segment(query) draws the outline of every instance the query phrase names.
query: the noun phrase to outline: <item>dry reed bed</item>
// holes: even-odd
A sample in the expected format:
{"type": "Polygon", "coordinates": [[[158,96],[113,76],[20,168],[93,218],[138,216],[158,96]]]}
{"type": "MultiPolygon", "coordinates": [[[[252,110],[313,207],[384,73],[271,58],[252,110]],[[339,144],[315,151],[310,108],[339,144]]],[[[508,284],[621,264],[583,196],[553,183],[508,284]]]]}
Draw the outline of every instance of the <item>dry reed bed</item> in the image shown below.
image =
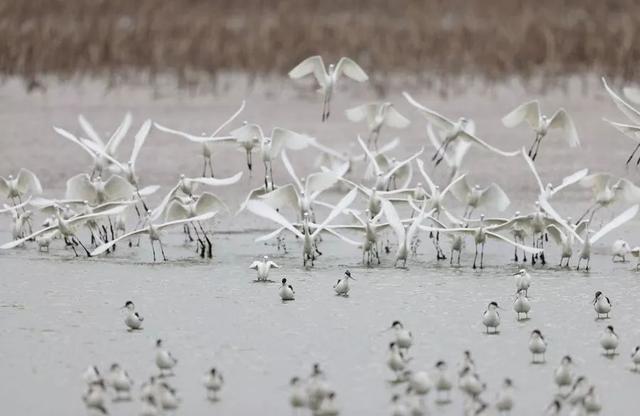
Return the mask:
{"type": "Polygon", "coordinates": [[[64,78],[79,75],[120,74],[127,71],[142,72],[151,75],[172,73],[186,83],[194,72],[214,76],[222,71],[244,71],[251,74],[284,73],[302,58],[312,54],[321,54],[330,60],[345,55],[354,57],[379,80],[394,72],[450,78],[470,76],[490,81],[513,75],[526,79],[542,75],[549,77],[597,72],[625,80],[638,79],[640,50],[640,2],[633,0],[546,0],[528,1],[506,0],[285,0],[281,1],[265,0],[0,0],[0,74],[33,78],[41,74],[52,74],[64,78]]]}

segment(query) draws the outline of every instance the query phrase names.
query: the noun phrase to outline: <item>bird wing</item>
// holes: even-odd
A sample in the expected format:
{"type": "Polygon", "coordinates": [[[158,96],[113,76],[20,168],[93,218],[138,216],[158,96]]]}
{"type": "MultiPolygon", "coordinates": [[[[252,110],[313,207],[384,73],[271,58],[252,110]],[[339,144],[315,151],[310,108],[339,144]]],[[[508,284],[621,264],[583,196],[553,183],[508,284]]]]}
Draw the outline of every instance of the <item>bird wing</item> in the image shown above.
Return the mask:
{"type": "Polygon", "coordinates": [[[228,119],[224,122],[215,130],[211,136],[214,137],[218,135],[225,127],[236,119],[244,109],[246,104],[246,100],[243,100],[239,109],[228,119]]]}
{"type": "Polygon", "coordinates": [[[257,270],[261,263],[260,261],[254,261],[249,267],[249,269],[253,269],[257,270]]]}
{"type": "Polygon", "coordinates": [[[451,189],[454,186],[460,181],[464,178],[466,177],[466,173],[465,173],[452,180],[447,186],[443,191],[442,189],[441,195],[444,197],[451,189]]]}
{"type": "Polygon", "coordinates": [[[474,143],[488,150],[503,156],[510,157],[518,155],[520,151],[507,152],[499,149],[493,146],[471,134],[464,130],[459,133],[458,137],[462,140],[470,143],[474,143]]]}
{"type": "Polygon", "coordinates": [[[421,148],[420,150],[413,155],[401,162],[395,164],[395,165],[392,169],[388,170],[385,174],[385,179],[388,180],[396,172],[401,168],[412,161],[413,160],[417,158],[423,153],[424,149],[425,148],[421,148]]]}
{"type": "Polygon", "coordinates": [[[329,155],[333,157],[342,161],[348,162],[349,158],[348,157],[329,147],[325,146],[321,144],[317,141],[313,141],[310,145],[329,155]]]}
{"type": "Polygon", "coordinates": [[[467,199],[472,190],[465,176],[461,180],[459,180],[450,186],[450,191],[455,198],[460,202],[465,204],[467,203],[467,199]]]}
{"type": "Polygon", "coordinates": [[[9,191],[9,185],[7,181],[4,177],[0,177],[0,194],[2,194],[4,196],[8,195],[9,191]]]}
{"type": "Polygon", "coordinates": [[[545,187],[535,167],[535,165],[533,161],[528,155],[524,148],[522,148],[521,153],[526,162],[534,176],[539,187],[540,191],[541,194],[545,192],[545,187]]]}
{"type": "Polygon", "coordinates": [[[640,104],[640,88],[634,87],[624,87],[623,90],[623,94],[632,101],[636,103],[640,104]]]}
{"type": "Polygon", "coordinates": [[[17,178],[17,190],[23,194],[30,190],[33,195],[40,194],[44,191],[43,190],[40,182],[36,175],[31,171],[27,169],[21,168],[18,173],[17,178]]]}
{"type": "Polygon", "coordinates": [[[274,127],[272,131],[271,140],[272,140],[271,149],[271,157],[275,159],[283,147],[292,150],[300,150],[309,146],[315,139],[311,137],[278,127],[274,127]]]}
{"type": "Polygon", "coordinates": [[[400,189],[404,189],[408,188],[413,178],[413,167],[411,163],[407,163],[397,169],[395,175],[395,180],[398,182],[397,187],[400,189]]]}
{"type": "Polygon", "coordinates": [[[563,244],[565,237],[563,232],[562,232],[555,224],[548,225],[546,229],[549,234],[555,242],[557,245],[563,244]]]}
{"type": "Polygon", "coordinates": [[[279,210],[286,208],[289,208],[299,213],[300,204],[299,195],[293,184],[287,184],[267,193],[258,196],[258,199],[262,201],[274,209],[279,210]]]}
{"type": "Polygon", "coordinates": [[[514,127],[524,121],[528,123],[530,127],[536,130],[539,128],[540,114],[540,105],[538,100],[532,100],[519,106],[502,118],[503,125],[509,128],[514,127]]]}
{"type": "Polygon", "coordinates": [[[96,192],[94,186],[93,186],[89,177],[87,174],[79,174],[69,179],[66,183],[65,199],[76,199],[85,200],[91,202],[96,199],[96,192]]]}
{"type": "Polygon", "coordinates": [[[150,216],[150,221],[154,221],[158,218],[164,213],[165,209],[172,199],[178,189],[179,185],[176,185],[169,191],[158,205],[151,211],[150,216]]]}
{"type": "Polygon", "coordinates": [[[634,218],[637,214],[640,206],[636,204],[626,210],[604,226],[589,239],[592,244],[593,244],[608,233],[634,218]]]}
{"type": "Polygon", "coordinates": [[[182,204],[179,200],[172,200],[167,208],[165,217],[165,221],[170,221],[187,218],[189,217],[189,209],[182,204]]]}
{"type": "Polygon", "coordinates": [[[281,227],[268,234],[259,237],[254,240],[256,242],[268,241],[276,237],[285,230],[285,227],[281,227]]]}
{"type": "Polygon", "coordinates": [[[416,163],[418,166],[419,171],[423,177],[429,188],[431,194],[432,196],[435,191],[436,193],[436,186],[424,169],[424,162],[420,159],[416,159],[416,163]]]}
{"type": "Polygon", "coordinates": [[[345,112],[347,119],[353,122],[360,122],[366,119],[368,124],[371,124],[378,110],[380,104],[376,103],[367,103],[345,110],[345,112]]]}
{"type": "Polygon", "coordinates": [[[150,119],[146,119],[136,134],[134,138],[134,144],[131,155],[129,160],[135,169],[135,164],[140,151],[150,131],[152,123],[150,119]]]}
{"type": "Polygon", "coordinates": [[[587,188],[591,188],[593,193],[596,194],[602,192],[612,178],[611,174],[605,173],[593,173],[593,174],[583,177],[579,182],[581,186],[587,188]]]}
{"type": "Polygon", "coordinates": [[[334,230],[332,226],[328,226],[323,229],[323,231],[327,232],[345,242],[349,244],[360,248],[363,246],[362,242],[358,242],[350,239],[341,234],[334,230]]]}
{"type": "Polygon", "coordinates": [[[270,260],[267,262],[267,266],[270,267],[275,268],[279,268],[281,267],[274,262],[270,260]]]}
{"type": "Polygon", "coordinates": [[[580,146],[580,142],[577,131],[572,119],[569,115],[564,108],[559,108],[554,114],[551,118],[549,125],[549,129],[561,129],[563,133],[565,139],[568,143],[570,147],[580,146]]]}
{"type": "Polygon", "coordinates": [[[132,185],[125,179],[117,175],[112,175],[105,183],[104,190],[106,194],[110,200],[123,200],[130,199],[132,195],[135,191],[135,187],[132,185]]]}
{"type": "Polygon", "coordinates": [[[106,152],[113,155],[117,149],[119,145],[126,135],[130,127],[132,120],[131,113],[127,112],[124,117],[123,120],[106,144],[105,149],[106,152]]]}
{"type": "Polygon", "coordinates": [[[604,77],[602,79],[605,88],[613,100],[615,104],[622,113],[632,121],[635,123],[640,124],[640,112],[627,102],[615,93],[608,85],[604,77]]]}
{"type": "Polygon", "coordinates": [[[604,118],[602,119],[610,124],[619,131],[636,141],[640,141],[640,126],[622,123],[614,122],[604,118]]]}
{"type": "Polygon", "coordinates": [[[299,79],[310,74],[313,74],[319,84],[324,87],[326,82],[327,74],[325,66],[322,57],[317,55],[305,59],[292,69],[288,74],[291,79],[299,79]]]}
{"type": "Polygon", "coordinates": [[[156,122],[154,125],[158,130],[168,133],[177,135],[185,138],[191,141],[199,143],[207,143],[218,142],[233,141],[237,139],[237,136],[233,135],[232,131],[230,136],[223,136],[217,137],[213,136],[198,136],[177,130],[166,127],[161,125],[156,122]]]}
{"type": "Polygon", "coordinates": [[[522,250],[532,254],[539,254],[544,250],[528,246],[517,243],[503,236],[493,232],[486,230],[487,236],[497,239],[512,245],[522,250]]]}
{"type": "Polygon", "coordinates": [[[576,227],[575,225],[575,229],[576,233],[580,235],[586,231],[588,227],[589,221],[587,220],[582,220],[576,227]]]}
{"type": "Polygon", "coordinates": [[[305,189],[297,175],[294,170],[289,160],[285,150],[283,149],[281,153],[281,158],[286,169],[289,174],[300,192],[303,192],[305,189]]]}
{"type": "Polygon", "coordinates": [[[337,81],[339,77],[343,74],[348,77],[356,81],[361,82],[366,82],[369,78],[362,68],[353,60],[347,57],[342,57],[338,62],[335,68],[335,80],[337,81]]]}
{"type": "Polygon", "coordinates": [[[104,148],[105,144],[95,130],[90,122],[81,114],[78,114],[78,121],[82,129],[89,138],[90,139],[97,144],[102,148],[104,148]]]}
{"type": "Polygon", "coordinates": [[[422,223],[425,217],[425,209],[427,205],[424,201],[422,207],[417,216],[413,220],[407,231],[406,239],[410,242],[419,230],[419,227],[422,223]]]}
{"type": "Polygon", "coordinates": [[[57,224],[52,226],[46,227],[33,233],[30,235],[17,240],[10,241],[2,245],[0,245],[0,249],[4,250],[5,249],[10,249],[18,246],[22,244],[26,241],[33,239],[38,236],[47,232],[57,229],[57,224]]]}
{"type": "Polygon", "coordinates": [[[246,202],[246,209],[258,216],[265,218],[277,223],[291,232],[295,235],[300,238],[304,238],[303,234],[298,230],[285,218],[273,208],[262,201],[252,199],[246,202]]]}
{"type": "Polygon", "coordinates": [[[95,160],[96,156],[94,152],[90,149],[82,142],[75,136],[67,131],[61,128],[55,127],[53,127],[54,131],[63,137],[78,145],[84,150],[95,160]]]}
{"type": "Polygon", "coordinates": [[[376,175],[383,173],[383,172],[377,161],[375,156],[370,152],[368,148],[359,135],[358,134],[357,139],[357,140],[373,167],[376,175]]]}
{"type": "Polygon", "coordinates": [[[193,181],[202,184],[210,186],[225,186],[232,185],[236,183],[240,180],[243,175],[242,170],[236,174],[230,177],[220,179],[216,178],[199,177],[197,178],[189,178],[193,181]]]}
{"type": "Polygon", "coordinates": [[[141,197],[144,196],[148,196],[153,194],[159,190],[161,186],[157,185],[150,185],[138,190],[137,190],[136,194],[141,197]]]}
{"type": "Polygon", "coordinates": [[[405,229],[401,221],[396,209],[391,202],[383,198],[380,198],[382,209],[389,224],[396,234],[398,241],[400,242],[405,240],[405,229]]]}
{"type": "Polygon", "coordinates": [[[185,223],[197,221],[199,222],[208,220],[214,217],[218,213],[215,211],[211,211],[213,212],[208,212],[203,214],[188,218],[174,220],[166,222],[162,224],[156,225],[156,229],[160,230],[177,225],[185,223]]]}
{"type": "Polygon", "coordinates": [[[435,125],[442,130],[447,130],[451,129],[455,125],[452,121],[436,112],[425,107],[416,101],[410,94],[405,91],[402,93],[406,100],[413,106],[418,109],[421,113],[427,120],[435,125]]]}
{"type": "Polygon", "coordinates": [[[198,215],[213,211],[218,211],[216,212],[224,211],[229,212],[229,209],[222,199],[220,199],[217,195],[207,192],[203,192],[198,198],[196,202],[195,209],[196,214],[198,215]]]}
{"type": "Polygon", "coordinates": [[[264,135],[262,128],[258,124],[252,123],[248,123],[240,127],[233,130],[228,134],[236,138],[240,141],[247,141],[256,140],[262,142],[264,135]]]}
{"type": "Polygon", "coordinates": [[[583,178],[588,174],[588,168],[585,168],[570,175],[566,177],[562,180],[561,184],[553,188],[552,195],[554,195],[563,189],[579,181],[583,178]]]}
{"type": "Polygon", "coordinates": [[[357,189],[352,189],[340,200],[330,212],[328,216],[324,220],[313,233],[312,236],[314,238],[325,228],[339,215],[348,208],[355,199],[357,195],[357,189]]]}
{"type": "Polygon", "coordinates": [[[500,212],[504,211],[510,204],[510,200],[504,191],[498,184],[492,183],[490,186],[482,190],[482,194],[480,198],[480,204],[484,205],[490,208],[498,210],[500,212]]]}
{"type": "Polygon", "coordinates": [[[389,126],[394,128],[401,129],[408,127],[410,124],[410,120],[398,112],[394,105],[390,105],[387,109],[384,119],[384,123],[389,126]]]}
{"type": "Polygon", "coordinates": [[[619,192],[621,192],[622,199],[627,202],[634,203],[640,203],[640,188],[627,179],[621,178],[616,184],[619,192]]]}
{"type": "Polygon", "coordinates": [[[571,225],[567,224],[565,220],[561,217],[549,203],[544,197],[539,199],[540,208],[545,211],[548,215],[566,230],[574,236],[580,243],[584,243],[583,239],[574,229],[571,225]]]}
{"type": "Polygon", "coordinates": [[[118,167],[119,171],[125,171],[125,166],[108,153],[104,149],[94,142],[85,139],[81,139],[82,142],[97,155],[101,156],[105,158],[114,165],[118,167]]]}
{"type": "Polygon", "coordinates": [[[308,175],[305,181],[305,192],[311,199],[315,199],[320,193],[334,186],[340,176],[333,172],[321,172],[308,175]]]}

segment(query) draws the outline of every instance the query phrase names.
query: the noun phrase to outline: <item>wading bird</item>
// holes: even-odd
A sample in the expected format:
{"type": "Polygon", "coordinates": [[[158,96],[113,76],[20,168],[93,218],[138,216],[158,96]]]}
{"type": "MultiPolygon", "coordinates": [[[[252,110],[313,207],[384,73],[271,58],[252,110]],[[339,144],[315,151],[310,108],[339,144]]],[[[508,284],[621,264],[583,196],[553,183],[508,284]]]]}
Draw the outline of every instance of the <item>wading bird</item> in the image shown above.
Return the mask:
{"type": "Polygon", "coordinates": [[[326,121],[329,117],[330,113],[330,104],[333,92],[338,81],[342,75],[344,75],[358,82],[364,82],[368,80],[368,76],[360,66],[354,61],[347,57],[342,57],[336,65],[331,64],[326,68],[321,56],[315,55],[304,60],[291,70],[288,75],[293,79],[299,79],[308,75],[313,74],[320,87],[319,91],[323,96],[322,122],[326,121]]]}

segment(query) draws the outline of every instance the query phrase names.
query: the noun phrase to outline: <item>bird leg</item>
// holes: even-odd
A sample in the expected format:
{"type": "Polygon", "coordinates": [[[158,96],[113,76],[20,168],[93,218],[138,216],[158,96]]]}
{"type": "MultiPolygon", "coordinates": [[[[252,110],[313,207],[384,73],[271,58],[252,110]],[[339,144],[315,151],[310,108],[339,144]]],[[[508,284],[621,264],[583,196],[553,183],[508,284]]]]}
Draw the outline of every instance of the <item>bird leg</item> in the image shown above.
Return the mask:
{"type": "Polygon", "coordinates": [[[200,222],[196,222],[200,228],[205,239],[207,243],[207,254],[208,258],[212,258],[212,243],[208,236],[206,231],[200,222]]]}
{"type": "Polygon", "coordinates": [[[595,209],[599,204],[596,202],[585,211],[578,219],[575,223],[576,225],[580,223],[589,213],[591,211],[595,209]]]}
{"type": "Polygon", "coordinates": [[[480,267],[482,270],[483,266],[483,261],[484,251],[485,243],[483,242],[481,246],[481,252],[480,267]]]}
{"type": "Polygon", "coordinates": [[[162,241],[160,240],[158,240],[161,249],[162,257],[163,255],[163,259],[166,263],[167,259],[167,258],[164,251],[162,241]]]}
{"type": "Polygon", "coordinates": [[[582,258],[580,257],[578,261],[578,263],[576,269],[576,270],[580,270],[580,265],[582,258]]]}
{"type": "Polygon", "coordinates": [[[443,149],[446,150],[446,146],[449,144],[447,143],[451,140],[448,138],[447,137],[441,145],[440,145],[436,151],[436,152],[432,157],[432,161],[434,161],[438,158],[440,154],[443,149]]]}
{"type": "Polygon", "coordinates": [[[87,257],[91,257],[91,255],[87,248],[84,245],[77,237],[73,236],[72,238],[84,249],[87,256],[87,257]]]}
{"type": "MultiPolygon", "coordinates": [[[[112,240],[115,240],[115,234],[113,225],[110,217],[108,215],[107,217],[110,229],[111,235],[112,240]]],[[[112,248],[112,252],[116,250],[116,244],[113,244],[112,248]]]]}
{"type": "Polygon", "coordinates": [[[211,177],[214,178],[214,174],[211,158],[208,158],[208,163],[210,171],[211,177]]]}
{"type": "MultiPolygon", "coordinates": [[[[640,147],[640,143],[638,143],[629,157],[626,162],[627,167],[628,165],[640,147]]],[[[636,165],[638,164],[637,162],[636,165]]],[[[639,160],[640,162],[640,159],[639,160]]]]}
{"type": "Polygon", "coordinates": [[[206,176],[207,162],[207,156],[203,157],[203,169],[201,177],[205,177],[206,176]]]}
{"type": "Polygon", "coordinates": [[[151,240],[151,244],[153,255],[153,260],[155,264],[156,261],[156,257],[154,241],[155,240],[151,240]]]}
{"type": "MultiPolygon", "coordinates": [[[[205,247],[204,243],[200,237],[198,231],[192,223],[191,225],[194,229],[195,234],[196,232],[197,242],[196,249],[196,253],[200,252],[200,257],[204,259],[204,253],[205,247]]],[[[185,224],[185,230],[189,230],[189,234],[190,232],[189,223],[185,224]]]]}
{"type": "Polygon", "coordinates": [[[514,261],[517,262],[518,262],[517,248],[518,247],[514,246],[514,261]]]}
{"type": "Polygon", "coordinates": [[[537,144],[535,150],[535,151],[532,157],[531,156],[532,161],[535,161],[536,158],[540,148],[541,141],[543,137],[542,135],[539,135],[539,139],[537,139],[537,144]]]}
{"type": "Polygon", "coordinates": [[[251,178],[252,170],[252,152],[248,150],[246,153],[247,162],[247,166],[249,171],[249,175],[251,178]]]}
{"type": "Polygon", "coordinates": [[[478,246],[476,243],[475,247],[475,251],[474,260],[472,268],[475,269],[476,269],[476,262],[478,254],[478,246]]]}

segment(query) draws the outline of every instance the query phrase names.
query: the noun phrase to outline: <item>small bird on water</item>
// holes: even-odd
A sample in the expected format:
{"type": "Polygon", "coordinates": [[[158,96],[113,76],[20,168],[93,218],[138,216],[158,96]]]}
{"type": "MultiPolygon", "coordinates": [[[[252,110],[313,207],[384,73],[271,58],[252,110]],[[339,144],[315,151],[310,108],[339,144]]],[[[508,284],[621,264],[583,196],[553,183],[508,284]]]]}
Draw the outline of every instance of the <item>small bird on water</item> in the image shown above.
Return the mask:
{"type": "Polygon", "coordinates": [[[172,370],[177,363],[177,359],[174,358],[169,351],[163,348],[163,342],[160,338],[156,342],[156,347],[157,351],[156,354],[155,362],[157,366],[160,371],[160,376],[164,376],[173,375],[172,370]]]}
{"type": "Polygon", "coordinates": [[[339,279],[333,287],[337,295],[347,297],[350,289],[349,284],[349,279],[356,280],[352,276],[349,270],[346,270],[343,278],[339,279]]]}
{"type": "Polygon", "coordinates": [[[276,263],[272,261],[265,255],[262,261],[254,261],[248,268],[256,270],[257,274],[257,281],[263,282],[268,280],[269,272],[271,268],[281,268],[276,263]]]}
{"type": "Polygon", "coordinates": [[[281,298],[283,302],[288,301],[293,301],[295,298],[295,293],[293,289],[292,285],[287,284],[287,280],[288,279],[284,278],[282,280],[282,284],[279,290],[279,295],[281,298]]]}
{"type": "Polygon", "coordinates": [[[223,375],[215,368],[211,368],[211,370],[204,376],[203,383],[207,391],[207,398],[211,401],[218,401],[217,393],[220,391],[224,383],[223,375]]]}
{"type": "Polygon", "coordinates": [[[501,319],[499,314],[497,310],[499,308],[498,303],[493,301],[494,302],[490,302],[487,308],[484,312],[482,318],[482,322],[486,329],[486,333],[489,334],[489,333],[496,334],[498,333],[497,329],[500,324],[501,319]],[[492,331],[490,332],[490,328],[492,331]]]}
{"type": "Polygon", "coordinates": [[[547,347],[546,341],[539,330],[536,329],[532,331],[529,342],[529,349],[532,354],[532,363],[545,363],[545,354],[547,347]],[[537,355],[542,355],[542,361],[537,361],[537,355]]]}
{"type": "Polygon", "coordinates": [[[604,332],[600,338],[600,343],[604,350],[605,355],[610,356],[614,356],[619,343],[618,335],[615,332],[613,326],[610,325],[605,328],[604,332]]]}
{"type": "Polygon", "coordinates": [[[135,306],[133,302],[129,300],[125,304],[123,308],[126,308],[128,311],[127,315],[124,321],[130,331],[142,329],[142,323],[144,319],[139,313],[135,311],[135,306]]]}
{"type": "Polygon", "coordinates": [[[597,313],[597,319],[605,319],[609,318],[609,314],[612,308],[612,304],[609,298],[604,295],[601,291],[596,291],[595,296],[592,302],[594,306],[594,308],[597,313]],[[603,318],[602,315],[606,315],[603,318]]]}

